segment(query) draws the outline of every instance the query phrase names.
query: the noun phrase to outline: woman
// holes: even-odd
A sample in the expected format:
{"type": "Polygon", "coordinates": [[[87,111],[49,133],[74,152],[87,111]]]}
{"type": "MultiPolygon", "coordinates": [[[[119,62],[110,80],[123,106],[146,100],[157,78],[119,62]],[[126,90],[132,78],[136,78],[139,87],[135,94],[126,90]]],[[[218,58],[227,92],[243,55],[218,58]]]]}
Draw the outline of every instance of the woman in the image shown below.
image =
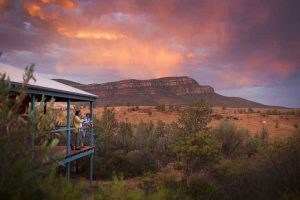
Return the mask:
{"type": "Polygon", "coordinates": [[[82,122],[84,121],[80,118],[81,113],[80,110],[76,110],[74,120],[74,127],[76,128],[75,131],[75,150],[79,150],[81,149],[80,145],[81,135],[82,122]]]}

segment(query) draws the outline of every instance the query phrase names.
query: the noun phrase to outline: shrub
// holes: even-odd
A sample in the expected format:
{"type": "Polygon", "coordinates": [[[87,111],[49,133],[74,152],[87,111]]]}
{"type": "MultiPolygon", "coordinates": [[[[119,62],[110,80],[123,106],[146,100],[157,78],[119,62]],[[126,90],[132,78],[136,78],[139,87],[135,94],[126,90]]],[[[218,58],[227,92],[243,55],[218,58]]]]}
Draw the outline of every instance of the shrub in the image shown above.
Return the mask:
{"type": "Polygon", "coordinates": [[[218,183],[221,183],[221,189],[224,195],[222,195],[228,199],[282,199],[288,196],[296,196],[299,190],[300,184],[299,180],[300,176],[300,136],[297,134],[288,139],[274,142],[254,159],[240,159],[225,163],[222,167],[220,165],[217,173],[215,171],[215,177],[218,183]]]}
{"type": "Polygon", "coordinates": [[[137,176],[141,175],[146,172],[155,172],[157,169],[158,168],[157,161],[154,156],[154,155],[148,152],[138,150],[134,150],[127,153],[126,158],[125,158],[129,165],[128,173],[132,176],[137,176]]]}
{"type": "Polygon", "coordinates": [[[165,104],[158,104],[155,108],[159,111],[161,112],[165,112],[165,104]]]}
{"type": "Polygon", "coordinates": [[[118,123],[115,116],[115,112],[113,108],[111,109],[106,108],[108,107],[104,107],[104,110],[101,117],[100,121],[100,125],[102,129],[106,135],[112,135],[116,133],[118,127],[118,123]]]}
{"type": "Polygon", "coordinates": [[[214,114],[213,113],[212,118],[216,120],[220,120],[223,119],[223,115],[219,114],[214,114]]]}
{"type": "Polygon", "coordinates": [[[263,124],[260,134],[260,139],[263,141],[267,141],[269,138],[269,132],[267,126],[263,124]]]}
{"type": "Polygon", "coordinates": [[[293,125],[294,128],[297,129],[299,128],[299,126],[298,122],[295,122],[293,125]]]}
{"type": "Polygon", "coordinates": [[[179,117],[178,122],[181,128],[184,135],[194,135],[200,131],[205,130],[207,125],[211,120],[211,116],[212,110],[211,106],[204,102],[204,100],[200,99],[195,105],[195,107],[191,107],[186,109],[182,112],[181,112],[179,117]]]}
{"type": "Polygon", "coordinates": [[[248,108],[248,113],[253,113],[255,111],[251,108],[248,108]]]}
{"type": "Polygon", "coordinates": [[[120,122],[119,125],[118,132],[117,130],[117,135],[114,136],[116,141],[116,148],[119,149],[123,149],[127,151],[128,151],[133,148],[133,128],[131,123],[125,122],[120,122]]]}
{"type": "Polygon", "coordinates": [[[112,181],[110,184],[106,185],[99,185],[99,186],[96,191],[94,197],[97,200],[123,200],[121,199],[130,200],[139,200],[144,199],[146,198],[145,194],[142,190],[136,189],[129,190],[127,189],[123,177],[114,176],[112,181]]]}
{"type": "Polygon", "coordinates": [[[277,119],[275,122],[275,128],[279,128],[279,121],[277,119]]]}
{"type": "Polygon", "coordinates": [[[192,174],[194,170],[198,170],[207,168],[211,164],[217,163],[220,157],[220,146],[208,132],[200,132],[195,135],[191,136],[187,136],[179,140],[177,144],[173,146],[173,150],[176,154],[180,162],[182,163],[184,176],[187,177],[192,174]]]}
{"type": "Polygon", "coordinates": [[[175,177],[166,177],[159,181],[158,185],[160,185],[156,193],[163,193],[164,195],[164,199],[181,199],[186,200],[195,199],[220,199],[220,197],[216,196],[217,188],[215,184],[206,180],[196,177],[191,177],[189,181],[183,180],[176,180],[175,177]]]}
{"type": "Polygon", "coordinates": [[[245,147],[248,144],[250,136],[249,135],[249,131],[245,129],[238,129],[232,120],[222,120],[218,126],[212,130],[212,133],[216,139],[221,145],[222,153],[225,157],[233,157],[238,156],[244,153],[245,147]]]}

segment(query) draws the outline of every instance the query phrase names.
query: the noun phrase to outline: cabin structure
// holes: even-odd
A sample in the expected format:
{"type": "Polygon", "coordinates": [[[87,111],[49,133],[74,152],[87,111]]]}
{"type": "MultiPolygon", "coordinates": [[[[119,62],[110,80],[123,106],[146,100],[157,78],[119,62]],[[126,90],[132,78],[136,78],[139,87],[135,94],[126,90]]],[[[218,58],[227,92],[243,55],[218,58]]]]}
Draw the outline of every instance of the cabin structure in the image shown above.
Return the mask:
{"type": "MultiPolygon", "coordinates": [[[[71,125],[71,103],[78,102],[85,102],[89,103],[89,109],[91,121],[93,120],[93,105],[98,97],[95,95],[79,89],[60,83],[50,79],[45,78],[39,75],[35,74],[34,76],[36,80],[30,80],[27,86],[28,96],[27,100],[24,103],[24,107],[30,107],[33,112],[35,109],[36,103],[41,101],[43,97],[46,101],[54,98],[55,102],[59,102],[66,103],[66,114],[67,122],[65,126],[56,127],[55,129],[48,134],[55,133],[62,133],[62,135],[65,135],[66,144],[60,144],[54,148],[54,154],[64,154],[63,159],[59,161],[60,164],[66,167],[66,176],[69,181],[70,178],[70,166],[71,162],[84,157],[89,157],[89,167],[88,171],[89,175],[90,185],[92,185],[93,175],[93,157],[94,151],[93,126],[88,127],[89,129],[89,139],[88,144],[85,144],[85,146],[79,150],[71,150],[71,138],[74,134],[71,132],[76,129],[71,125]]],[[[23,82],[23,76],[25,71],[23,70],[6,64],[0,63],[0,74],[5,74],[9,77],[11,84],[11,93],[18,93],[20,87],[23,82]]],[[[34,133],[32,133],[32,148],[35,149],[34,138],[35,140],[34,133]]]]}

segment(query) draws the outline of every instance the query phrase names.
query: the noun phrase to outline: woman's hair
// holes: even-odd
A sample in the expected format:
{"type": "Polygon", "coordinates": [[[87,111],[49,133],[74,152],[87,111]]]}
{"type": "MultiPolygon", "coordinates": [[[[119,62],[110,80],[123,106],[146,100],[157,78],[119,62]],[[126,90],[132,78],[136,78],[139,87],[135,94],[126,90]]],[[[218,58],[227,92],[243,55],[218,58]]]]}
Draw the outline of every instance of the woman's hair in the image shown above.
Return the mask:
{"type": "Polygon", "coordinates": [[[86,117],[90,117],[90,113],[86,113],[86,117]]]}
{"type": "Polygon", "coordinates": [[[80,110],[76,110],[75,115],[78,116],[80,115],[80,110]]]}

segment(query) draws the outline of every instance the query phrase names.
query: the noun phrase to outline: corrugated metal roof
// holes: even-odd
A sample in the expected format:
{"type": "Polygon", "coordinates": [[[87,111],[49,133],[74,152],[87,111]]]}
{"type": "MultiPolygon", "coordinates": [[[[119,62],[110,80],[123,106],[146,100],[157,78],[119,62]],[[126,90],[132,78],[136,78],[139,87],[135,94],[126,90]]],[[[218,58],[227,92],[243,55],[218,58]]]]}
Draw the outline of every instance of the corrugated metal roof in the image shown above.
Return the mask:
{"type": "MultiPolygon", "coordinates": [[[[81,96],[93,98],[98,98],[98,96],[79,89],[70,86],[50,79],[48,79],[36,74],[33,75],[36,79],[36,81],[32,80],[30,80],[29,85],[28,83],[29,88],[34,88],[34,89],[38,88],[38,89],[52,92],[53,91],[58,92],[75,95],[76,96],[81,96]]],[[[17,83],[22,84],[23,82],[23,76],[25,71],[7,64],[1,63],[0,64],[0,74],[4,74],[4,73],[9,77],[11,82],[13,83],[17,83]]]]}

